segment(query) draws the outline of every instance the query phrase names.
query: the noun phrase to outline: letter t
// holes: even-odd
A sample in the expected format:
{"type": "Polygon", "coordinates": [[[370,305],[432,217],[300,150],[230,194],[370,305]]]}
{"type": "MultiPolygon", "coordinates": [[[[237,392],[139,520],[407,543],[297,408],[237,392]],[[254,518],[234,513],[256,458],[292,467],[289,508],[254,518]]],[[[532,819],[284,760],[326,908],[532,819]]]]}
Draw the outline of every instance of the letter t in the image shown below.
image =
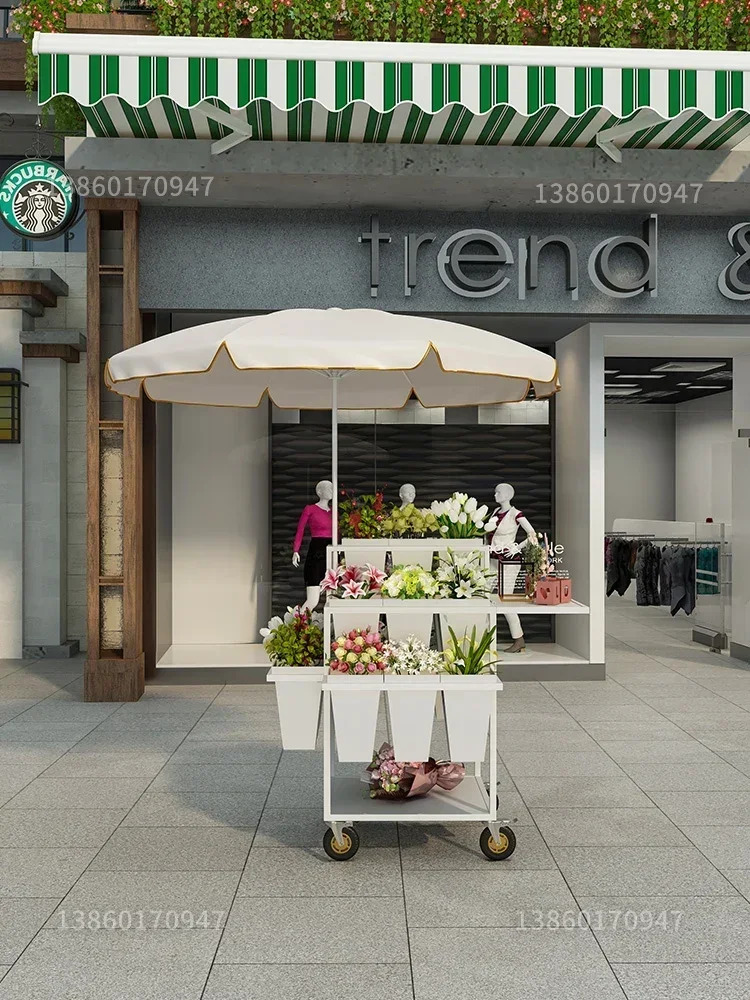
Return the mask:
{"type": "Polygon", "coordinates": [[[362,233],[358,238],[360,243],[370,243],[370,275],[371,297],[377,297],[380,283],[380,243],[391,243],[391,237],[389,233],[380,233],[379,220],[377,214],[370,217],[370,231],[362,233]]]}

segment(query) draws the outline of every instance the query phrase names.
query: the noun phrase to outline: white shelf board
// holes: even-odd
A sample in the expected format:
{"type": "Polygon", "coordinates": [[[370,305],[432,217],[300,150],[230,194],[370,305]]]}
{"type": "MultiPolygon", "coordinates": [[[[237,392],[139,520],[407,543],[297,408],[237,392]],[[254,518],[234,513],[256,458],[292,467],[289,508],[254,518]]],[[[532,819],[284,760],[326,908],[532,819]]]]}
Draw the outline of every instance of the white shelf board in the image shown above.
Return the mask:
{"type": "Polygon", "coordinates": [[[589,607],[576,601],[555,605],[539,605],[532,602],[520,601],[502,601],[494,596],[489,598],[477,599],[408,599],[374,598],[358,599],[328,598],[325,607],[326,612],[334,612],[338,610],[353,610],[356,605],[362,605],[364,615],[368,613],[365,608],[370,609],[372,613],[412,613],[416,611],[430,611],[437,613],[464,611],[468,613],[505,613],[553,615],[582,615],[589,614],[589,607]]]}
{"type": "Polygon", "coordinates": [[[271,667],[266,651],[261,643],[218,643],[216,644],[174,644],[167,649],[157,664],[158,668],[194,668],[217,667],[271,667]]]}
{"type": "Polygon", "coordinates": [[[500,661],[499,672],[502,677],[503,667],[512,665],[521,667],[525,666],[544,665],[588,664],[589,660],[556,643],[543,643],[541,644],[527,646],[526,652],[518,654],[498,653],[500,661]]]}
{"type": "MultiPolygon", "coordinates": [[[[487,547],[483,537],[479,537],[471,539],[451,539],[439,537],[430,537],[422,539],[408,539],[392,538],[370,539],[356,539],[348,538],[339,542],[335,547],[339,549],[346,547],[370,549],[377,551],[389,551],[394,545],[425,549],[431,547],[437,550],[453,549],[463,551],[480,551],[487,547]]],[[[328,548],[335,548],[331,544],[328,548]]]]}
{"type": "Polygon", "coordinates": [[[375,821],[386,822],[440,822],[489,820],[489,799],[482,779],[468,774],[461,783],[451,791],[435,788],[425,796],[404,800],[394,801],[369,797],[368,785],[353,775],[334,775],[331,789],[332,815],[323,817],[326,821],[359,822],[375,821]]]}

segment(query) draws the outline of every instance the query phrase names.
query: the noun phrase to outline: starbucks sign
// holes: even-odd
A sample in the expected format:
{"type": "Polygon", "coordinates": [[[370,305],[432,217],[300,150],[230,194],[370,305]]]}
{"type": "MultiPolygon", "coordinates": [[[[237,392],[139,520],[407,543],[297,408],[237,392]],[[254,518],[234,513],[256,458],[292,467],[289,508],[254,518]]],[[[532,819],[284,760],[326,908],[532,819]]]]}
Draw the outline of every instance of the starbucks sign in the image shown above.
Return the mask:
{"type": "Polygon", "coordinates": [[[0,215],[5,223],[15,234],[28,239],[37,240],[51,239],[61,234],[75,222],[79,208],[79,199],[74,183],[63,169],[50,161],[39,159],[31,159],[19,163],[7,170],[0,181],[0,215]]]}

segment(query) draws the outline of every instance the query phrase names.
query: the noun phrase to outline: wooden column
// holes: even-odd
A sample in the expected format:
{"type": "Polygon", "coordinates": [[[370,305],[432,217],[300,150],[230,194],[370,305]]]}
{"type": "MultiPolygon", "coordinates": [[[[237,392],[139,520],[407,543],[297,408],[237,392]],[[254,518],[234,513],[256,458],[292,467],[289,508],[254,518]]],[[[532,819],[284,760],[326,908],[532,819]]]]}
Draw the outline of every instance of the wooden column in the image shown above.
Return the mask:
{"type": "Polygon", "coordinates": [[[111,355],[141,342],[141,324],[138,297],[138,202],[131,199],[88,199],[87,204],[87,360],[88,566],[87,571],[88,649],[84,680],[86,701],[131,701],[139,699],[144,689],[145,670],[142,617],[143,607],[143,407],[141,400],[123,399],[103,386],[103,367],[111,355]]]}

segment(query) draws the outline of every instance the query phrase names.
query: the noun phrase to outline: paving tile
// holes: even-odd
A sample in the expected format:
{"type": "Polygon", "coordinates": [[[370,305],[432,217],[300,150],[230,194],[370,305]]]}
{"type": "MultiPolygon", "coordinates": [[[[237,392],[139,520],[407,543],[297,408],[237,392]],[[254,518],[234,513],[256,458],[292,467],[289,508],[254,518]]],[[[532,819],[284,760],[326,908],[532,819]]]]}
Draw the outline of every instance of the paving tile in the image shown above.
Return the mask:
{"type": "Polygon", "coordinates": [[[602,721],[584,723],[582,728],[598,742],[609,741],[671,741],[682,741],[693,745],[694,737],[664,718],[657,722],[637,723],[621,723],[602,721]]]}
{"type": "Polygon", "coordinates": [[[563,711],[558,713],[512,712],[498,713],[498,732],[506,732],[518,730],[540,731],[549,733],[560,732],[570,732],[580,731],[580,726],[571,716],[563,711]]]}
{"type": "Polygon", "coordinates": [[[702,762],[718,761],[716,755],[697,741],[664,741],[642,740],[635,741],[601,740],[599,746],[619,764],[642,763],[646,764],[702,762]]]}
{"type": "Polygon", "coordinates": [[[747,942],[750,936],[750,903],[742,897],[649,896],[579,896],[580,907],[589,913],[592,929],[609,962],[742,962],[747,960],[747,942]],[[667,912],[664,924],[656,925],[658,915],[667,912]]]}
{"type": "Polygon", "coordinates": [[[435,945],[435,931],[427,928],[411,931],[410,938],[416,1000],[453,1000],[470,996],[474,1000],[494,1000],[498,997],[507,997],[513,1000],[537,1000],[542,996],[547,1000],[624,1000],[624,996],[614,975],[588,929],[531,931],[516,928],[456,929],[449,934],[450,947],[435,945]]]}
{"type": "Polygon", "coordinates": [[[280,740],[280,727],[277,716],[272,720],[270,716],[255,722],[207,722],[199,721],[192,729],[190,733],[190,742],[196,742],[204,740],[215,741],[227,740],[232,741],[257,741],[280,740]]]}
{"type": "Polygon", "coordinates": [[[653,698],[650,703],[655,710],[669,718],[675,715],[681,715],[688,713],[699,715],[718,713],[725,713],[730,716],[742,716],[743,710],[733,705],[725,699],[704,690],[703,697],[694,695],[671,697],[653,698]]]}
{"type": "Polygon", "coordinates": [[[574,895],[638,895],[642,894],[707,896],[734,895],[732,884],[694,847],[688,845],[665,847],[632,846],[588,847],[552,847],[552,853],[574,895]]]}
{"type": "Polygon", "coordinates": [[[697,738],[708,748],[724,756],[725,752],[750,751],[750,729],[744,730],[724,730],[718,727],[714,729],[703,730],[697,738]]]}
{"type": "Polygon", "coordinates": [[[117,809],[10,809],[3,807],[0,811],[0,848],[75,848],[100,847],[125,817],[127,810],[117,809]]]}
{"type": "Polygon", "coordinates": [[[228,966],[214,966],[210,974],[203,1000],[342,1000],[345,996],[359,1000],[413,1000],[411,973],[408,965],[348,965],[335,966],[312,965],[228,966]]]}
{"type": "Polygon", "coordinates": [[[208,764],[180,765],[171,763],[164,767],[153,782],[152,788],[176,791],[252,792],[267,792],[276,772],[275,765],[254,764],[250,765],[212,765],[208,764]]]}
{"type": "Polygon", "coordinates": [[[652,805],[650,799],[625,775],[610,777],[560,777],[516,776],[516,783],[521,796],[529,808],[534,808],[637,807],[648,807],[652,805]]]}
{"type": "Polygon", "coordinates": [[[750,779],[735,768],[719,759],[706,762],[657,763],[623,763],[622,767],[639,787],[646,791],[746,791],[750,793],[750,779]]]}
{"type": "Polygon", "coordinates": [[[685,836],[657,809],[615,809],[588,809],[537,809],[532,812],[543,836],[550,846],[592,847],[601,846],[627,846],[637,843],[644,846],[685,845],[685,836]]]}
{"type": "MultiPolygon", "coordinates": [[[[323,784],[322,775],[318,776],[311,776],[303,781],[294,776],[277,776],[274,781],[269,792],[267,804],[268,808],[289,809],[296,807],[305,808],[322,808],[323,792],[323,784]]],[[[363,783],[362,788],[366,792],[366,787],[363,783]]],[[[364,772],[364,764],[361,768],[364,772]]]]}
{"type": "Polygon", "coordinates": [[[166,752],[175,750],[185,739],[185,733],[179,730],[161,730],[147,733],[143,732],[120,731],[114,732],[101,732],[98,728],[75,745],[71,752],[81,753],[93,750],[99,752],[120,752],[124,753],[135,752],[166,752]]]}
{"type": "Polygon", "coordinates": [[[0,898],[0,964],[11,965],[15,962],[41,927],[58,902],[56,899],[28,898],[22,899],[0,898]]]}
{"type": "Polygon", "coordinates": [[[529,752],[504,751],[500,757],[513,778],[524,776],[554,777],[603,776],[622,776],[622,770],[601,749],[588,752],[545,751],[529,752]]]}
{"type": "Polygon", "coordinates": [[[750,751],[725,751],[720,754],[723,759],[734,768],[746,776],[750,776],[750,751]]]}
{"type": "Polygon", "coordinates": [[[559,872],[550,870],[531,871],[508,870],[501,861],[490,865],[483,871],[464,871],[459,879],[450,871],[413,871],[404,873],[404,888],[409,928],[430,927],[440,928],[481,927],[533,927],[534,911],[579,912],[575,900],[559,872]]]}
{"type": "Polygon", "coordinates": [[[38,700],[34,698],[3,698],[0,702],[0,725],[4,724],[18,718],[30,708],[37,704],[38,700]]]}
{"type": "Polygon", "coordinates": [[[40,773],[63,755],[68,750],[68,742],[44,743],[8,742],[10,743],[0,743],[0,767],[23,767],[34,768],[40,773]]]}
{"type": "Polygon", "coordinates": [[[43,744],[48,743],[65,744],[69,747],[84,739],[99,723],[30,722],[22,723],[17,719],[0,726],[0,744],[18,742],[43,744]]]}
{"type": "Polygon", "coordinates": [[[199,928],[212,929],[224,926],[241,875],[239,871],[149,872],[86,871],[72,888],[65,899],[55,905],[45,926],[54,929],[68,928],[75,931],[81,923],[76,911],[107,913],[115,912],[120,929],[166,930],[199,928]]]}
{"type": "Polygon", "coordinates": [[[122,823],[122,827],[250,827],[254,829],[259,820],[267,793],[199,792],[148,791],[144,793],[122,823]]]}
{"type": "Polygon", "coordinates": [[[172,764],[270,764],[277,764],[282,754],[280,741],[265,744],[247,741],[199,741],[183,743],[175,753],[171,760],[172,764]]]}
{"type": "Polygon", "coordinates": [[[0,981],[2,981],[5,976],[10,970],[10,966],[0,966],[0,981]]]}
{"type": "Polygon", "coordinates": [[[703,825],[708,826],[750,826],[750,791],[654,791],[649,794],[655,804],[678,826],[682,827],[703,825]]]}
{"type": "Polygon", "coordinates": [[[237,899],[232,909],[216,960],[217,964],[280,964],[378,963],[384,956],[373,940],[374,928],[387,929],[387,956],[390,963],[407,962],[409,957],[403,899],[397,898],[295,898],[251,899],[246,897],[237,899]]]}
{"type": "Polygon", "coordinates": [[[88,724],[97,725],[117,711],[118,707],[117,703],[85,703],[78,701],[55,700],[50,698],[30,708],[17,718],[18,724],[46,723],[53,724],[88,724]]]}
{"type": "Polygon", "coordinates": [[[149,778],[56,778],[44,776],[35,779],[21,791],[5,806],[5,810],[16,809],[52,810],[57,809],[99,809],[104,804],[113,809],[129,809],[149,785],[149,778]]]}
{"type": "Polygon", "coordinates": [[[97,848],[72,848],[66,849],[44,848],[16,848],[12,849],[0,849],[0,898],[62,898],[96,855],[97,848]]]}
{"type": "Polygon", "coordinates": [[[750,901],[750,869],[741,870],[725,869],[723,874],[731,883],[744,897],[750,901]]]}
{"type": "Polygon", "coordinates": [[[508,751],[548,751],[553,748],[559,752],[573,751],[593,751],[597,749],[597,745],[593,738],[581,729],[574,731],[556,731],[552,734],[531,730],[505,730],[499,729],[497,743],[499,752],[508,751]]]}
{"type": "Polygon", "coordinates": [[[125,778],[152,777],[158,774],[171,757],[168,753],[122,753],[89,751],[84,753],[67,753],[46,769],[44,778],[125,778]]]}
{"type": "Polygon", "coordinates": [[[629,1000],[745,1000],[750,993],[750,964],[643,964],[615,964],[614,971],[629,1000]]]}
{"type": "Polygon", "coordinates": [[[91,871],[231,871],[243,869],[253,838],[252,831],[220,828],[199,829],[170,827],[150,829],[146,837],[141,828],[121,828],[114,833],[92,863],[91,871]]]}
{"type": "MultiPolygon", "coordinates": [[[[460,871],[480,869],[487,872],[488,862],[480,850],[479,839],[483,828],[481,824],[467,823],[456,823],[443,826],[430,824],[406,824],[399,827],[403,871],[460,871]]],[[[502,862],[503,870],[549,870],[557,867],[541,835],[535,826],[519,826],[513,828],[517,841],[516,849],[512,856],[502,862]]],[[[363,833],[369,832],[369,823],[363,833]]]]}
{"type": "Polygon", "coordinates": [[[609,723],[613,725],[646,725],[650,723],[660,725],[665,721],[663,716],[649,706],[641,702],[634,705],[608,706],[587,705],[568,707],[569,713],[586,729],[592,724],[609,723]]]}
{"type": "Polygon", "coordinates": [[[103,930],[87,932],[42,931],[34,940],[3,980],[0,996],[5,1000],[99,1000],[106,997],[112,1000],[200,1000],[221,931],[199,931],[167,933],[103,930]]]}
{"type": "MultiPolygon", "coordinates": [[[[327,826],[323,821],[321,807],[313,808],[290,809],[264,808],[254,842],[254,848],[316,848],[321,846],[327,826]]],[[[362,847],[398,847],[398,839],[396,823],[368,823],[359,828],[362,847]]]]}
{"type": "Polygon", "coordinates": [[[113,734],[128,733],[139,734],[168,732],[169,733],[180,733],[183,737],[187,736],[198,722],[200,715],[189,715],[185,713],[157,714],[151,714],[133,717],[127,716],[120,717],[118,713],[101,723],[97,730],[98,734],[113,734]]]}
{"type": "Polygon", "coordinates": [[[394,848],[366,848],[358,852],[356,864],[345,864],[332,861],[321,848],[304,848],[272,849],[252,847],[237,896],[258,897],[310,897],[333,896],[337,897],[402,896],[403,891],[399,851],[394,848]]]}
{"type": "Polygon", "coordinates": [[[733,827],[719,826],[685,826],[683,829],[686,835],[714,866],[720,869],[750,869],[750,825],[733,827]]]}

